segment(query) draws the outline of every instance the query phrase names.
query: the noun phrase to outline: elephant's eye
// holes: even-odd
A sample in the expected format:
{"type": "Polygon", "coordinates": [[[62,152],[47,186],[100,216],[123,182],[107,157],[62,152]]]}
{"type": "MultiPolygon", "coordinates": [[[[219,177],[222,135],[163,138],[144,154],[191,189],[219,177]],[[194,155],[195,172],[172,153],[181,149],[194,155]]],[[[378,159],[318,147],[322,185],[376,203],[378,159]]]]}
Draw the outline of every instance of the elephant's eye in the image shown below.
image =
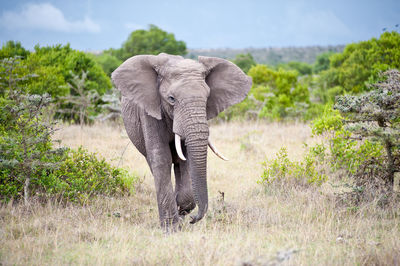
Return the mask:
{"type": "Polygon", "coordinates": [[[168,101],[172,104],[176,103],[175,102],[175,98],[172,96],[168,96],[168,101]]]}

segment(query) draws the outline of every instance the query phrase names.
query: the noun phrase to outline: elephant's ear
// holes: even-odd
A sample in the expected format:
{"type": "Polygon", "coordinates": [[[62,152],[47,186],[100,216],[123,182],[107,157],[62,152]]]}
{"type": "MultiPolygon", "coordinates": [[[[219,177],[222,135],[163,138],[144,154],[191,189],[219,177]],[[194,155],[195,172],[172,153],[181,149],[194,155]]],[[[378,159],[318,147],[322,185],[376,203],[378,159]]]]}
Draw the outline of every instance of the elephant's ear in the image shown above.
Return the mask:
{"type": "Polygon", "coordinates": [[[198,61],[204,65],[207,69],[206,83],[210,88],[210,95],[207,102],[207,120],[216,117],[221,112],[230,106],[241,102],[246,96],[249,91],[252,84],[251,78],[244,73],[241,69],[234,64],[226,60],[213,57],[205,57],[199,56],[198,61]]]}
{"type": "Polygon", "coordinates": [[[134,56],[128,59],[117,68],[112,74],[112,80],[117,88],[121,91],[122,96],[126,97],[134,104],[144,109],[146,113],[155,118],[161,120],[161,102],[158,87],[158,83],[157,79],[158,75],[156,70],[169,59],[162,55],[158,56],[150,55],[137,55],[139,56],[134,56]]]}

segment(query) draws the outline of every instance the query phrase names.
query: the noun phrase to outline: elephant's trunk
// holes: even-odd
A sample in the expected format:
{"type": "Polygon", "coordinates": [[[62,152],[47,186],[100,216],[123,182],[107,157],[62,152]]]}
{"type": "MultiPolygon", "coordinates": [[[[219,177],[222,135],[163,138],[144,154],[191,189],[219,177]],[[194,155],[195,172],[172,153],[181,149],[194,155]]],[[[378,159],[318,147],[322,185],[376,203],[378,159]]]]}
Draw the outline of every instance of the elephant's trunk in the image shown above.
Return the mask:
{"type": "Polygon", "coordinates": [[[191,223],[195,223],[203,218],[207,210],[208,206],[207,173],[207,153],[209,130],[206,117],[206,102],[202,100],[193,101],[193,99],[187,104],[181,101],[179,110],[174,114],[174,132],[177,134],[182,136],[185,140],[189,170],[189,174],[192,182],[192,188],[195,202],[198,207],[198,212],[196,216],[192,218],[191,223]]]}

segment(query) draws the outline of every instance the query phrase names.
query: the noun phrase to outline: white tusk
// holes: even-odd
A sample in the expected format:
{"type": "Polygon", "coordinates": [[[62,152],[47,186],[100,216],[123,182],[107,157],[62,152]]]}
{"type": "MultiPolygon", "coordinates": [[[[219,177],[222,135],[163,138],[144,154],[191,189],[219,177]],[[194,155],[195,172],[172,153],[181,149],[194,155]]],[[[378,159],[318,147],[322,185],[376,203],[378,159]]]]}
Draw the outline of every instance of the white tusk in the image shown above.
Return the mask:
{"type": "Polygon", "coordinates": [[[186,161],[186,159],[184,155],[183,154],[181,146],[181,139],[179,135],[175,134],[175,147],[178,155],[181,160],[186,161]]]}
{"type": "Polygon", "coordinates": [[[208,144],[211,149],[217,156],[223,160],[228,161],[229,159],[225,157],[221,154],[218,151],[215,147],[211,142],[209,138],[208,140],[208,144]]]}

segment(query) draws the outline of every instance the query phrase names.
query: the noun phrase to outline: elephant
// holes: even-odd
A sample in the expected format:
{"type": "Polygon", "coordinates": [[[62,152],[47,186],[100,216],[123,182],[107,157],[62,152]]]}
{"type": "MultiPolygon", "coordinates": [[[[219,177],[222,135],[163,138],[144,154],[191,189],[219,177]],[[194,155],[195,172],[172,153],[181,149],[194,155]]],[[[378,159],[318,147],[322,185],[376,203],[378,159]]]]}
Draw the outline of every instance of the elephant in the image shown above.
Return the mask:
{"type": "Polygon", "coordinates": [[[176,230],[181,224],[185,215],[189,214],[197,205],[198,209],[197,215],[191,217],[190,223],[195,223],[202,219],[207,211],[208,207],[207,172],[207,150],[208,146],[223,159],[225,159],[209,141],[209,130],[208,121],[230,106],[241,102],[247,95],[252,84],[252,79],[243,72],[239,67],[227,60],[214,57],[207,57],[199,56],[197,61],[179,56],[162,53],[158,55],[136,55],[123,62],[112,74],[112,80],[117,89],[121,92],[121,111],[124,124],[128,136],[139,152],[145,157],[154,178],[156,191],[160,225],[167,230],[176,230]],[[172,165],[175,175],[175,188],[173,188],[171,177],[172,165]]]}

